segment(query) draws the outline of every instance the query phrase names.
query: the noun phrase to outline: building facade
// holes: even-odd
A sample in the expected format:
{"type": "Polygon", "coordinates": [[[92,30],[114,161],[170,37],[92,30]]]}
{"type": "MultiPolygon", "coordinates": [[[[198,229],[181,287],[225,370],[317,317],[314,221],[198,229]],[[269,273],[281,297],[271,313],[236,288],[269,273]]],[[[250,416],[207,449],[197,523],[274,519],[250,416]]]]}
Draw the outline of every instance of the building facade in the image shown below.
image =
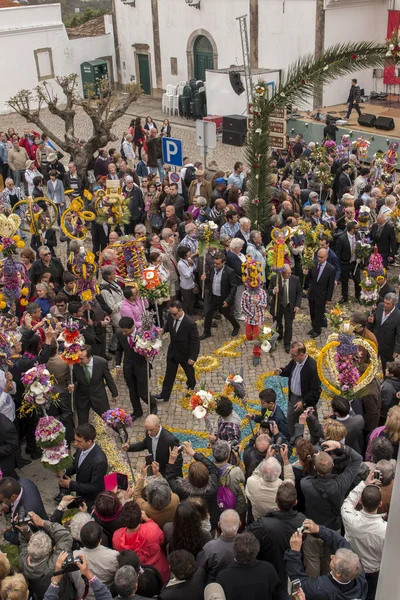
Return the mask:
{"type": "MultiPolygon", "coordinates": [[[[387,12],[399,0],[136,0],[125,3],[120,0],[114,0],[115,21],[118,32],[118,43],[120,58],[120,83],[139,82],[146,93],[159,94],[167,85],[194,78],[204,80],[206,69],[228,68],[233,65],[242,65],[243,61],[239,27],[237,17],[247,14],[251,63],[254,68],[271,69],[284,69],[303,55],[314,52],[317,38],[321,36],[324,48],[340,42],[372,40],[382,41],[386,38],[387,12]],[[321,32],[321,13],[325,24],[321,32]]],[[[323,105],[330,105],[346,101],[349,85],[348,79],[333,83],[324,90],[323,105]]],[[[357,74],[361,85],[367,93],[382,84],[378,81],[374,81],[372,70],[357,74]]]]}
{"type": "MultiPolygon", "coordinates": [[[[113,28],[111,14],[104,17],[104,34],[89,36],[89,24],[87,24],[88,38],[77,35],[70,39],[61,18],[61,8],[60,4],[26,6],[6,6],[4,0],[0,5],[0,53],[3,57],[2,66],[2,85],[0,89],[0,113],[6,113],[10,111],[6,101],[22,89],[32,89],[45,80],[51,88],[55,82],[55,77],[75,73],[79,74],[80,87],[79,92],[83,93],[80,75],[80,65],[84,62],[101,58],[107,60],[109,73],[112,80],[116,71],[113,28]]],[[[54,86],[59,95],[60,87],[54,86]]]]}

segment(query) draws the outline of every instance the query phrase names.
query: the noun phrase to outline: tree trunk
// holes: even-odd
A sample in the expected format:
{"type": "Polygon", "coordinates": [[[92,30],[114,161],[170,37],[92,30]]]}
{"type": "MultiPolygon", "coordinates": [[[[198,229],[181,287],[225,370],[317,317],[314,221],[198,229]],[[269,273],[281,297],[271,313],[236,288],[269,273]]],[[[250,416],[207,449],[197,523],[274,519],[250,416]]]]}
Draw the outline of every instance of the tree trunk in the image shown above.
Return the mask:
{"type": "Polygon", "coordinates": [[[160,39],[159,14],[158,16],[158,0],[151,0],[152,17],[153,33],[154,55],[155,68],[156,76],[156,85],[158,90],[163,90],[161,58],[160,39]]]}
{"type": "MultiPolygon", "coordinates": [[[[324,52],[325,38],[325,19],[324,0],[316,0],[316,10],[315,33],[315,58],[317,58],[324,52]]],[[[323,104],[323,85],[316,84],[314,89],[313,108],[315,109],[322,108],[323,104]]]]}
{"type": "Polygon", "coordinates": [[[112,20],[114,36],[114,42],[116,65],[117,70],[116,77],[116,84],[119,89],[122,85],[122,78],[121,63],[119,46],[118,29],[116,14],[115,3],[121,0],[112,0],[112,20]]]}

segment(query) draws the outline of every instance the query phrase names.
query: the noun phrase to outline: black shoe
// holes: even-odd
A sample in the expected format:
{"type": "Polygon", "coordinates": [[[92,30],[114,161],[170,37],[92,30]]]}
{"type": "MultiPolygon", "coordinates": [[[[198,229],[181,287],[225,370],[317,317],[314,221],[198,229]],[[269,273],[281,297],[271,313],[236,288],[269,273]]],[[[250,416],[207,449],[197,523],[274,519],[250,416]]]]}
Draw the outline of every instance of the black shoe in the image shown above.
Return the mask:
{"type": "Polygon", "coordinates": [[[143,415],[143,413],[139,414],[132,413],[131,415],[132,419],[132,423],[133,422],[139,418],[141,418],[143,415]]]}
{"type": "Polygon", "coordinates": [[[150,410],[150,414],[157,415],[158,412],[157,405],[153,406],[151,404],[150,410]]]}
{"type": "Polygon", "coordinates": [[[321,332],[317,333],[319,332],[312,332],[314,333],[309,336],[312,338],[316,338],[320,336],[321,334],[321,332]]]}
{"type": "Polygon", "coordinates": [[[223,317],[219,314],[215,314],[213,318],[216,320],[221,320],[222,318],[223,317]]]}
{"type": "Polygon", "coordinates": [[[29,465],[33,464],[33,460],[29,459],[22,458],[22,464],[25,466],[29,466],[29,465]]]}
{"type": "Polygon", "coordinates": [[[348,302],[348,299],[346,299],[343,297],[341,297],[338,303],[339,304],[343,304],[348,302]]]}
{"type": "Polygon", "coordinates": [[[312,335],[314,332],[313,328],[307,332],[307,335],[312,335]]]}
{"type": "Polygon", "coordinates": [[[281,341],[283,339],[283,335],[279,335],[277,339],[279,341],[281,341]]]}
{"type": "Polygon", "coordinates": [[[200,341],[204,340],[210,337],[211,337],[211,333],[207,333],[205,332],[199,337],[200,341]]]}
{"type": "Polygon", "coordinates": [[[35,460],[41,459],[43,452],[42,454],[42,450],[38,449],[31,454],[32,461],[35,460]]]}
{"type": "Polygon", "coordinates": [[[290,352],[290,345],[285,345],[285,352],[288,353],[290,352]]]}
{"type": "Polygon", "coordinates": [[[212,321],[211,327],[213,328],[217,328],[218,326],[216,322],[214,321],[212,321]]]}
{"type": "Polygon", "coordinates": [[[54,498],[54,501],[59,503],[63,498],[65,494],[63,492],[59,492],[54,498]]]}
{"type": "Polygon", "coordinates": [[[232,337],[236,337],[239,333],[240,329],[240,327],[234,327],[233,331],[232,329],[232,333],[231,335],[232,337]]]}
{"type": "Polygon", "coordinates": [[[157,400],[161,400],[163,399],[161,394],[154,394],[156,395],[151,395],[151,399],[157,400]]]}

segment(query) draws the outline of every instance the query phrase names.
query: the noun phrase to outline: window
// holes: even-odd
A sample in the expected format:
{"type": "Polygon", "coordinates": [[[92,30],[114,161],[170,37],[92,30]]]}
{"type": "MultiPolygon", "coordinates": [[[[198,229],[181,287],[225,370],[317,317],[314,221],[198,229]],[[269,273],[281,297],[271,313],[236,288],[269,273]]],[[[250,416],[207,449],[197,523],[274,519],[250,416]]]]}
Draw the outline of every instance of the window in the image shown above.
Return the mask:
{"type": "Polygon", "coordinates": [[[171,75],[178,75],[178,69],[177,58],[173,57],[172,56],[170,60],[171,62],[171,75]]]}
{"type": "Polygon", "coordinates": [[[52,48],[42,48],[34,51],[36,66],[37,70],[38,80],[41,81],[54,78],[54,71],[52,53],[52,48]]]}

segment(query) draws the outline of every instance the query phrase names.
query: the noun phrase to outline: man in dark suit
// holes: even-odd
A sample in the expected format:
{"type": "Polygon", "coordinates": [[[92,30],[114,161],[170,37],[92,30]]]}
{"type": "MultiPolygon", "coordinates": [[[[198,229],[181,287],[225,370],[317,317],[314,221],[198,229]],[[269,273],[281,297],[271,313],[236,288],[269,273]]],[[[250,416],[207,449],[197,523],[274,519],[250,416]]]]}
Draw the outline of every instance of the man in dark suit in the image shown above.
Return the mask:
{"type": "Polygon", "coordinates": [[[4,414],[0,413],[0,467],[3,477],[11,477],[15,479],[19,479],[14,469],[18,467],[17,460],[19,457],[19,440],[16,428],[13,422],[8,418],[4,414]]]}
{"type": "MultiPolygon", "coordinates": [[[[170,454],[170,449],[176,446],[180,446],[180,442],[173,434],[162,427],[159,417],[155,415],[149,415],[145,421],[146,436],[142,441],[132,444],[122,444],[123,450],[131,452],[142,452],[146,450],[152,455],[152,460],[159,464],[160,473],[164,476],[167,463],[168,465],[170,454]]],[[[182,466],[183,462],[181,453],[180,452],[175,463],[177,466],[177,476],[182,477],[182,466]]]]}
{"type": "Polygon", "coordinates": [[[327,249],[322,248],[317,251],[317,258],[318,264],[309,271],[305,271],[309,283],[308,294],[311,322],[312,320],[312,328],[309,333],[311,338],[315,338],[320,335],[325,316],[326,309],[326,305],[331,303],[333,293],[335,284],[335,268],[327,262],[328,253],[327,249]]]}
{"type": "Polygon", "coordinates": [[[340,174],[338,178],[338,200],[341,200],[346,188],[350,188],[352,186],[352,182],[350,176],[351,170],[352,170],[350,165],[346,163],[342,168],[342,172],[340,174]]]}
{"type": "MultiPolygon", "coordinates": [[[[341,274],[341,268],[339,260],[336,253],[332,250],[329,236],[321,235],[319,239],[319,247],[324,248],[328,250],[328,255],[327,262],[332,265],[335,269],[336,274],[335,277],[335,284],[337,284],[341,274]]],[[[314,256],[315,261],[317,261],[317,251],[314,256]]]]}
{"type": "MultiPolygon", "coordinates": [[[[128,389],[133,410],[132,419],[135,420],[143,415],[142,405],[140,401],[147,403],[148,397],[147,362],[146,358],[135,351],[136,330],[133,319],[129,317],[122,317],[119,322],[120,331],[116,334],[118,342],[115,359],[117,376],[123,373],[128,389]],[[123,366],[121,368],[122,358],[124,357],[123,366]]],[[[151,397],[150,413],[157,414],[157,408],[156,401],[151,397]]]]}
{"type": "Polygon", "coordinates": [[[378,341],[378,352],[381,359],[383,371],[385,373],[387,362],[392,362],[400,353],[400,310],[396,308],[397,300],[397,296],[393,293],[389,293],[384,297],[384,302],[379,304],[374,315],[367,318],[370,326],[378,341]]]}
{"type": "Polygon", "coordinates": [[[394,287],[387,282],[386,274],[383,276],[381,276],[379,282],[378,287],[379,299],[378,301],[379,303],[384,301],[384,297],[389,293],[396,293],[396,291],[394,287]]]}
{"type": "Polygon", "coordinates": [[[289,353],[292,339],[293,320],[296,314],[301,308],[302,291],[299,278],[291,274],[291,270],[290,266],[286,264],[281,276],[275,274],[271,277],[269,285],[268,292],[270,299],[270,309],[273,319],[276,320],[277,330],[279,334],[278,340],[284,339],[285,352],[289,353]],[[285,320],[285,328],[283,328],[283,316],[285,320]]]}
{"type": "Polygon", "coordinates": [[[355,248],[356,249],[356,242],[362,239],[358,231],[359,227],[357,222],[352,221],[346,224],[346,231],[337,238],[336,245],[336,253],[341,266],[341,276],[342,296],[338,304],[342,304],[348,301],[348,290],[350,276],[353,279],[356,299],[359,300],[361,292],[360,282],[361,278],[362,264],[357,265],[355,248]]]}
{"type": "Polygon", "coordinates": [[[183,312],[183,304],[179,301],[172,301],[169,308],[169,315],[166,323],[164,327],[164,332],[170,334],[170,342],[167,353],[167,359],[166,372],[163,383],[161,393],[153,397],[164,402],[169,401],[179,365],[182,366],[187,378],[187,385],[188,389],[194,389],[196,384],[195,374],[193,366],[197,359],[199,353],[200,347],[199,335],[195,321],[183,312]]]}
{"type": "Polygon", "coordinates": [[[82,302],[78,301],[72,301],[68,303],[68,308],[69,314],[71,319],[77,323],[79,327],[79,331],[83,337],[86,344],[90,345],[94,345],[96,342],[96,336],[93,324],[93,322],[90,318],[86,319],[84,317],[84,311],[82,302]]]}
{"type": "Polygon", "coordinates": [[[387,267],[389,262],[393,262],[396,251],[396,236],[394,227],[388,220],[387,214],[378,214],[376,221],[371,227],[370,234],[371,244],[377,246],[379,254],[382,256],[384,267],[387,267]]]}
{"type": "Polygon", "coordinates": [[[12,526],[3,533],[5,540],[14,545],[19,545],[19,530],[15,528],[15,524],[18,520],[18,514],[21,508],[25,508],[25,513],[32,511],[40,517],[46,520],[48,519],[38,488],[30,479],[22,478],[18,481],[10,477],[5,477],[0,480],[0,500],[1,504],[0,509],[1,512],[9,512],[12,526]]]}
{"type": "MultiPolygon", "coordinates": [[[[210,276],[210,281],[212,293],[210,303],[204,321],[204,332],[200,338],[201,341],[211,336],[211,329],[213,314],[218,309],[233,326],[232,337],[238,336],[240,325],[233,314],[234,301],[237,287],[237,277],[232,268],[225,266],[226,259],[223,253],[219,252],[214,255],[214,267],[211,271],[210,276]]],[[[205,279],[207,275],[203,274],[201,278],[205,279]]]]}
{"type": "Polygon", "coordinates": [[[71,383],[68,387],[68,391],[75,392],[76,407],[79,425],[88,423],[90,407],[100,416],[110,408],[105,387],[106,384],[111,393],[115,404],[118,399],[118,391],[109,370],[107,361],[101,357],[92,355],[90,346],[86,346],[80,353],[80,364],[73,367],[73,374],[75,385],[71,383]]]}
{"type": "Polygon", "coordinates": [[[318,375],[316,362],[312,357],[308,356],[305,346],[302,342],[292,342],[290,352],[292,359],[287,366],[281,369],[275,369],[275,375],[289,378],[289,387],[287,416],[289,433],[292,438],[295,431],[295,423],[298,423],[300,414],[308,407],[314,407],[315,412],[321,392],[321,382],[318,375]]]}
{"type": "Polygon", "coordinates": [[[108,465],[106,456],[102,449],[95,443],[96,431],[94,427],[88,423],[76,427],[74,441],[77,451],[74,456],[73,465],[66,470],[64,475],[59,480],[59,486],[70,491],[76,492],[76,495],[82,497],[89,508],[94,504],[97,494],[104,490],[104,477],[107,473],[108,465]],[[71,480],[71,475],[76,475],[76,481],[71,480]]]}
{"type": "Polygon", "coordinates": [[[335,396],[331,402],[331,406],[334,416],[338,422],[342,423],[346,427],[347,433],[345,440],[345,444],[353,449],[361,455],[362,453],[360,442],[362,442],[362,432],[364,428],[364,419],[362,415],[354,413],[348,401],[340,397],[335,396]]]}

